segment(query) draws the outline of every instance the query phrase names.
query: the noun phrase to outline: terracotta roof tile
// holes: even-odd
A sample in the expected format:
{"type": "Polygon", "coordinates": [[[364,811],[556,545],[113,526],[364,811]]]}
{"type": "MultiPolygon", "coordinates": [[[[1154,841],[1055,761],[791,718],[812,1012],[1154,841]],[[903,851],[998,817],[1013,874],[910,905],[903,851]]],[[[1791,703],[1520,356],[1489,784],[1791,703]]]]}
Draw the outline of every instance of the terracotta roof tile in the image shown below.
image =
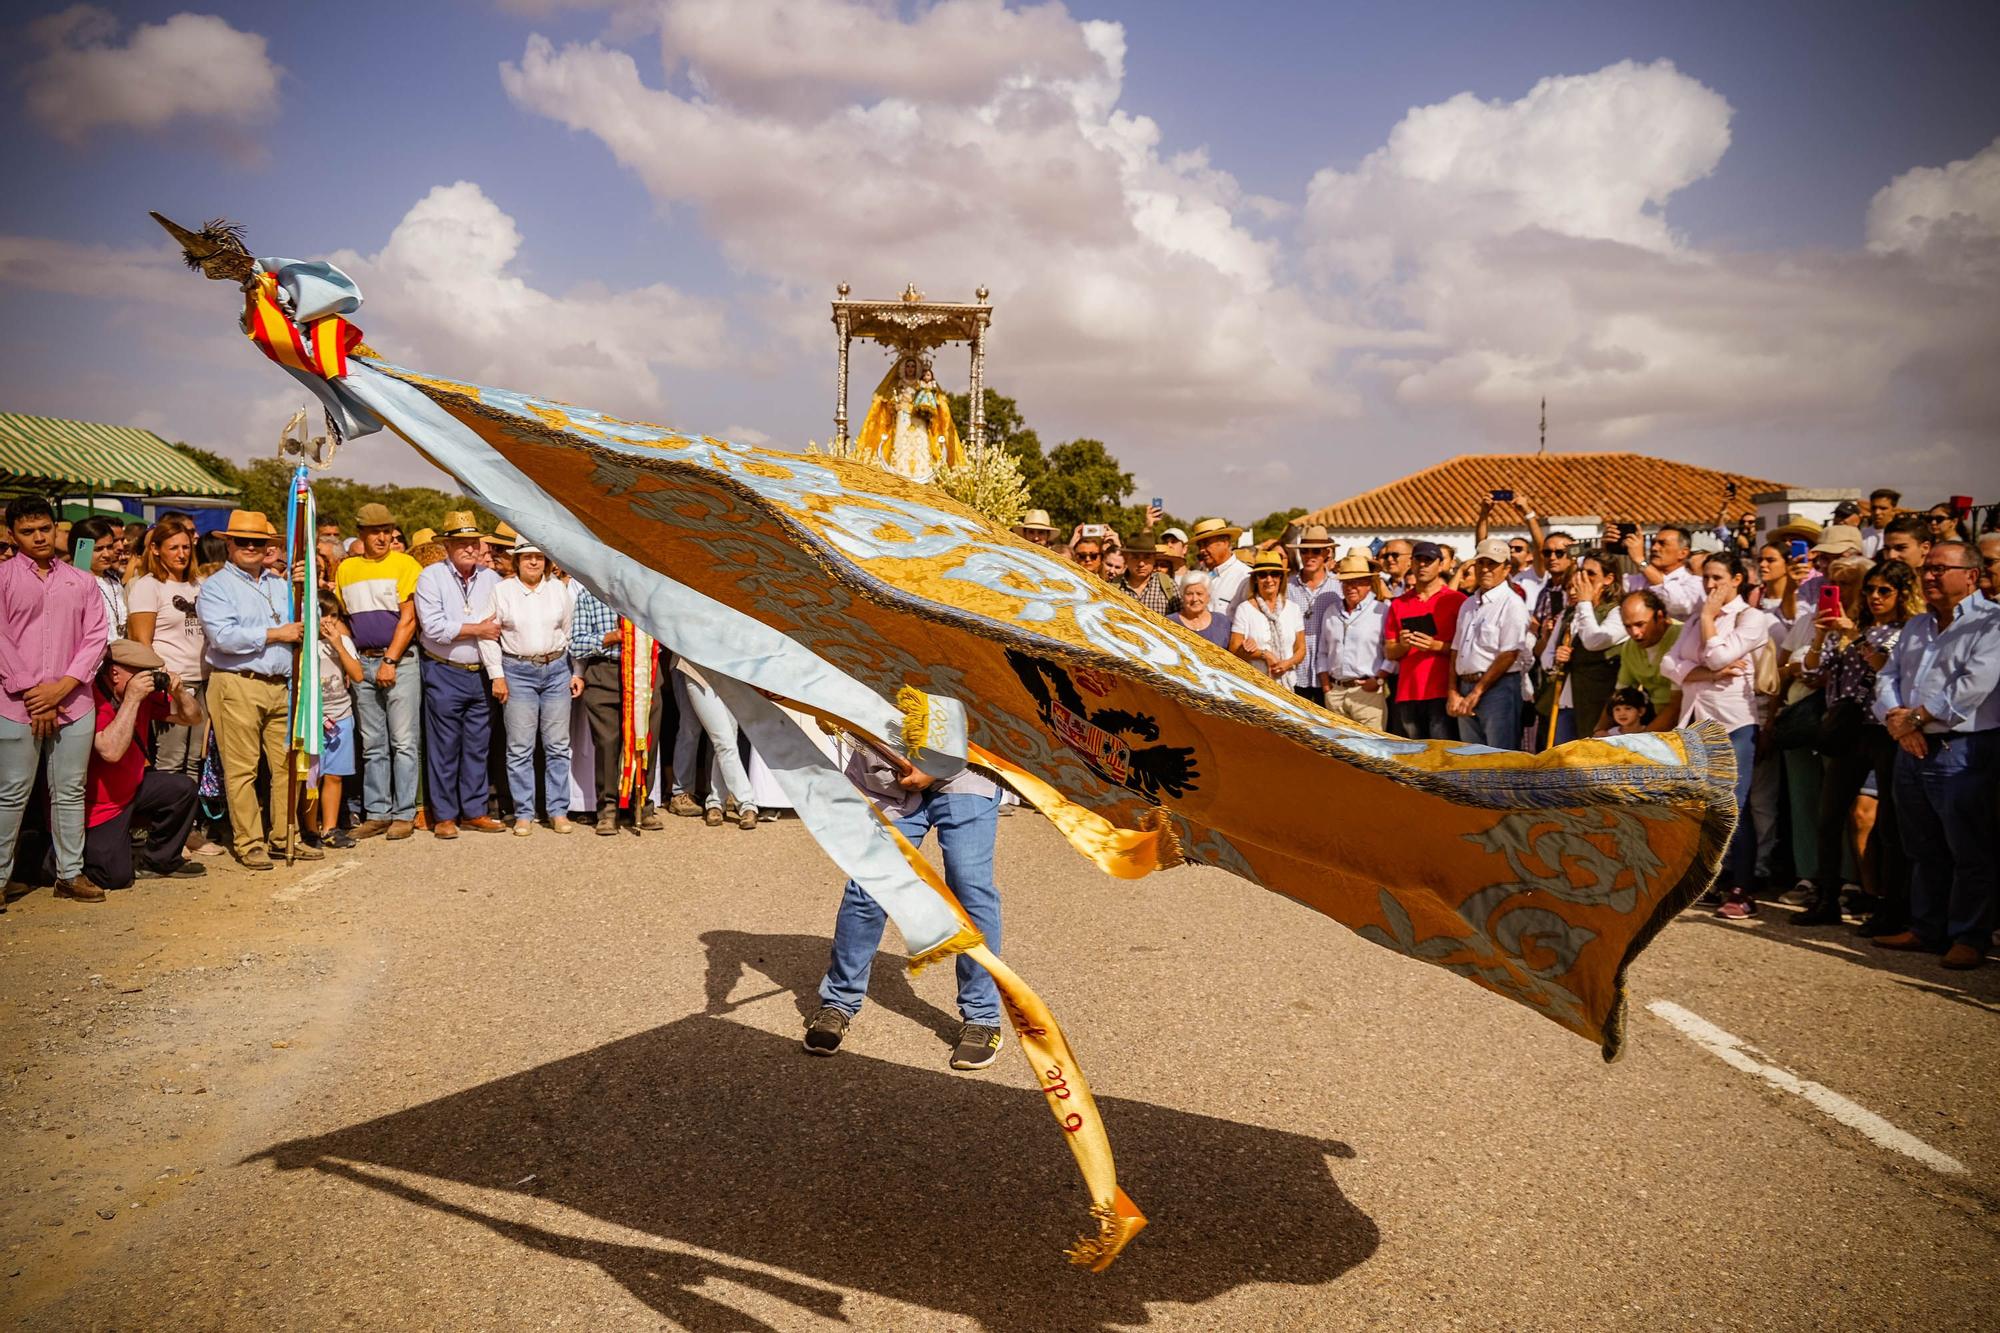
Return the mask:
{"type": "MultiPolygon", "coordinates": [[[[1398,532],[1473,528],[1483,499],[1493,489],[1515,488],[1522,492],[1542,516],[1596,516],[1647,523],[1713,524],[1729,481],[1737,483],[1737,498],[1730,508],[1731,518],[1754,511],[1749,496],[1788,488],[1785,483],[1629,453],[1459,455],[1390,484],[1311,512],[1302,521],[1341,531],[1398,532]]],[[[1501,505],[1495,515],[1502,524],[1517,514],[1509,506],[1501,505]]]]}

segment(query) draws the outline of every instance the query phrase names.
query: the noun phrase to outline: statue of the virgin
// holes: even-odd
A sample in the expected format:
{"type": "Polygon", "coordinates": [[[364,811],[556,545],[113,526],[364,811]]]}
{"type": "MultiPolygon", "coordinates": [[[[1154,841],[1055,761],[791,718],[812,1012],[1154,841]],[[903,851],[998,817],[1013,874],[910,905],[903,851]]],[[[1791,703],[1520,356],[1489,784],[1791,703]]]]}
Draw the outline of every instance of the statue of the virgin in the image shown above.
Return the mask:
{"type": "Polygon", "coordinates": [[[921,482],[929,482],[938,469],[961,460],[961,443],[946,400],[930,366],[917,355],[904,355],[897,360],[874,392],[856,441],[856,456],[921,482]]]}

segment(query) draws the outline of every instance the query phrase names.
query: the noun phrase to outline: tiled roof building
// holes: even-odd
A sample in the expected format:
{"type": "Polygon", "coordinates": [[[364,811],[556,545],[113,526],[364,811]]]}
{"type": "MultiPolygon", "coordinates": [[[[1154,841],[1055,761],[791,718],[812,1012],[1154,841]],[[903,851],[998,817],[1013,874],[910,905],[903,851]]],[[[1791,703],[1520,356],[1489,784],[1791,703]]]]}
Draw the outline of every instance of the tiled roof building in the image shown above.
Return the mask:
{"type": "MultiPolygon", "coordinates": [[[[1714,524],[1730,482],[1736,485],[1736,499],[1728,505],[1730,519],[1756,511],[1749,498],[1758,493],[1786,490],[1786,483],[1629,453],[1461,455],[1365,493],[1311,512],[1302,522],[1324,525],[1336,533],[1393,536],[1469,531],[1475,526],[1483,499],[1494,489],[1516,489],[1545,517],[1590,517],[1636,521],[1650,528],[1666,522],[1702,527],[1714,524]]],[[[1519,526],[1519,511],[1502,504],[1494,515],[1496,531],[1519,526]]]]}

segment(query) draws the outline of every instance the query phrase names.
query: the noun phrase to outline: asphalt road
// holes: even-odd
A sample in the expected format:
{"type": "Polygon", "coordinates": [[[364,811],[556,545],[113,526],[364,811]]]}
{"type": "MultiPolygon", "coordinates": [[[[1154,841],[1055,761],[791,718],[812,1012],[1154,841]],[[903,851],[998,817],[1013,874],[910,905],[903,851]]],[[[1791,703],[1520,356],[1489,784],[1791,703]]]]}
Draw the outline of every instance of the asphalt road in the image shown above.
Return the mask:
{"type": "Polygon", "coordinates": [[[836,879],[795,822],[712,830],[684,820],[649,836],[415,839],[264,876],[221,867],[200,885],[143,886],[96,907],[27,898],[0,925],[0,1322],[47,1329],[535,1329],[1990,1328],[2000,1321],[2000,966],[1969,975],[1867,950],[1847,932],[1686,917],[1635,967],[1629,1054],[1607,1067],[1592,1046],[1458,979],[1378,950],[1330,922],[1218,872],[1186,869],[1127,884],[1097,876],[1031,814],[1002,822],[1005,955],[1061,1017],[1099,1095],[1126,1188],[1153,1223],[1109,1273],[1073,1271],[1059,1252],[1088,1221],[1071,1162],[1011,1041],[994,1071],[962,1076],[946,1069],[950,969],[911,978],[885,954],[870,1005],[834,1061],[799,1053],[800,1012],[822,966],[836,879]]]}

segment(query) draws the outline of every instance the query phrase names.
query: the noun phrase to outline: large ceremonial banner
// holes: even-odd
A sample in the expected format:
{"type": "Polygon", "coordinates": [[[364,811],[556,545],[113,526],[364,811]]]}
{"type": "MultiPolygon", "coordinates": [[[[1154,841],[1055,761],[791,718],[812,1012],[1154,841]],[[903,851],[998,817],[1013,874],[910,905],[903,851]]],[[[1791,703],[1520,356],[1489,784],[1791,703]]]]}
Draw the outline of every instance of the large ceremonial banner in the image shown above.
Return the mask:
{"type": "Polygon", "coordinates": [[[934,489],[865,464],[746,446],[403,369],[375,355],[343,319],[360,305],[351,281],[327,264],[248,259],[226,229],[190,234],[169,224],[204,272],[241,281],[251,339],[327,404],[330,426],[352,435],[388,425],[637,625],[695,664],[735,713],[829,857],[880,901],[904,935],[914,964],[965,951],[996,975],[1015,1032],[1088,1183],[1099,1231],[1071,1252],[1078,1263],[1103,1268],[1145,1222],[1116,1184],[1109,1139],[1064,1033],[1030,988],[985,947],[939,878],[773,703],[776,698],[896,749],[940,777],[973,762],[1006,780],[1108,874],[1130,878],[1188,862],[1217,866],[1341,922],[1376,943],[1459,974],[1616,1053],[1622,1039],[1624,971],[1654,933],[1711,881],[1735,819],[1733,754],[1717,727],[1577,743],[1537,755],[1387,737],[1317,708],[1055,554],[999,530],[934,489]]]}

